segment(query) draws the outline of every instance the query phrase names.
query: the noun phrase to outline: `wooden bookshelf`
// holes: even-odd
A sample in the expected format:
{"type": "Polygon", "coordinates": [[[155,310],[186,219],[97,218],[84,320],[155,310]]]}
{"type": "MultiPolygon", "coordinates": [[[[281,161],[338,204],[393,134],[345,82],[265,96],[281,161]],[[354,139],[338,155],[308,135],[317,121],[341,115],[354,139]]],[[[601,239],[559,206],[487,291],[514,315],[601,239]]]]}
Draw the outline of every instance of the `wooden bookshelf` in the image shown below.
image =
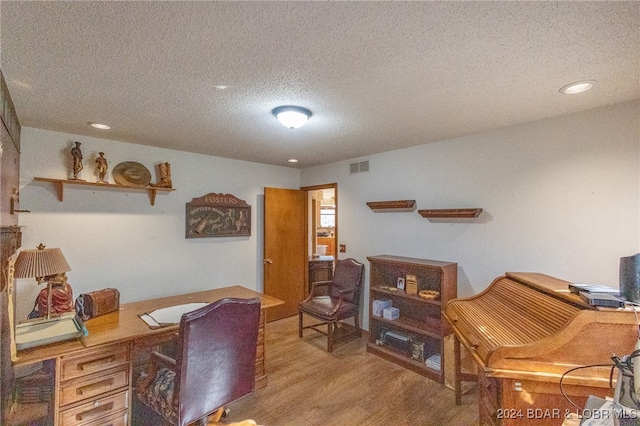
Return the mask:
{"type": "Polygon", "coordinates": [[[370,288],[369,325],[370,331],[367,351],[375,354],[413,371],[439,382],[444,383],[444,339],[450,332],[448,326],[442,319],[442,312],[447,302],[457,296],[457,263],[385,255],[368,257],[370,264],[370,288]],[[439,292],[438,299],[426,299],[396,288],[398,278],[406,278],[407,274],[416,276],[418,290],[434,290],[439,292]],[[392,306],[399,309],[399,318],[393,320],[374,315],[373,300],[391,300],[392,306]],[[393,345],[385,340],[389,331],[407,339],[407,347],[393,345]],[[427,361],[434,356],[441,358],[436,369],[427,361]]]}

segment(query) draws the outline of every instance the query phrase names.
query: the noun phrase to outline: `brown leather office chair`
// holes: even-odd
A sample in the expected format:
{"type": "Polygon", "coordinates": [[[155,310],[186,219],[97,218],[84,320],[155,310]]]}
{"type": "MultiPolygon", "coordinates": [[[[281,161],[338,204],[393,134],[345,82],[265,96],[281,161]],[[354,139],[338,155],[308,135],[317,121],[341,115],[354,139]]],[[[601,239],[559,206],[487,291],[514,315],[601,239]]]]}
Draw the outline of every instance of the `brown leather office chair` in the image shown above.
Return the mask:
{"type": "Polygon", "coordinates": [[[310,328],[320,333],[327,335],[327,351],[332,353],[335,334],[339,321],[353,317],[355,326],[355,335],[360,337],[361,333],[359,322],[359,314],[360,294],[364,278],[364,265],[351,258],[342,260],[337,260],[334,275],[332,281],[321,281],[312,283],[312,287],[308,296],[299,306],[299,337],[303,337],[303,329],[310,328]],[[303,326],[303,314],[308,315],[321,322],[310,325],[303,326]],[[317,327],[327,325],[327,332],[317,327]]]}
{"type": "Polygon", "coordinates": [[[138,406],[134,411],[138,418],[132,423],[150,425],[173,425],[184,426],[196,422],[201,425],[207,425],[208,416],[214,413],[212,421],[217,422],[222,415],[225,405],[251,392],[255,385],[255,367],[257,340],[260,314],[260,298],[246,299],[225,298],[182,316],[177,337],[176,360],[157,352],[152,352],[152,361],[147,376],[138,382],[136,402],[138,406]]]}

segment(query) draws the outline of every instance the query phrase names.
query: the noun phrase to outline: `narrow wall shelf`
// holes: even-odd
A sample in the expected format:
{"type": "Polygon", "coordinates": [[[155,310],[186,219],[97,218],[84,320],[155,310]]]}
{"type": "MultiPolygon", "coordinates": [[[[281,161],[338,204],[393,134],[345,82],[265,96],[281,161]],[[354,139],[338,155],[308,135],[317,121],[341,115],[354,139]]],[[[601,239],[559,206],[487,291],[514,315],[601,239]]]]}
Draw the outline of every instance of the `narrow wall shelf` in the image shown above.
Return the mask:
{"type": "Polygon", "coordinates": [[[147,191],[150,197],[150,203],[152,207],[154,205],[157,192],[167,192],[174,191],[174,188],[166,188],[146,186],[129,186],[117,184],[91,182],[79,180],[53,179],[50,178],[34,177],[34,181],[47,182],[52,183],[57,190],[58,199],[62,202],[64,195],[64,185],[74,185],[87,186],[124,191],[138,191],[140,190],[147,191]]]}
{"type": "Polygon", "coordinates": [[[372,211],[377,212],[404,212],[413,211],[415,208],[415,200],[396,200],[392,201],[384,201],[368,202],[366,203],[372,211]]]}
{"type": "Polygon", "coordinates": [[[474,218],[478,217],[483,210],[482,208],[465,208],[463,209],[438,209],[422,210],[418,210],[418,212],[422,217],[429,218],[474,218]]]}

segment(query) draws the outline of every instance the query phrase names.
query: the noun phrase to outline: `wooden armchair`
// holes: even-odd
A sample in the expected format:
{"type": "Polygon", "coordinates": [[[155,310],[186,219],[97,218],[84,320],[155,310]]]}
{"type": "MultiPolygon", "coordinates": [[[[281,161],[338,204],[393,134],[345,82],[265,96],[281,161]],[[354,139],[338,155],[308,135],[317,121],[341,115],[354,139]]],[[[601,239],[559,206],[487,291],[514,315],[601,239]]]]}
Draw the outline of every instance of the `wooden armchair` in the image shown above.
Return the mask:
{"type": "Polygon", "coordinates": [[[353,317],[355,326],[354,335],[360,336],[359,316],[360,296],[362,286],[364,279],[364,264],[360,263],[353,259],[337,260],[332,281],[326,281],[314,282],[308,297],[299,304],[299,337],[303,337],[303,329],[310,328],[327,336],[327,351],[332,353],[335,334],[339,321],[353,317]],[[303,314],[309,315],[320,322],[311,325],[303,326],[303,314]],[[317,327],[327,325],[327,332],[317,327]]]}
{"type": "Polygon", "coordinates": [[[260,298],[243,299],[225,298],[182,316],[177,337],[177,347],[175,360],[158,352],[152,352],[152,362],[146,376],[138,382],[136,396],[138,407],[134,412],[138,417],[132,423],[143,425],[173,425],[184,426],[196,422],[200,425],[206,425],[210,414],[214,413],[212,420],[217,423],[223,413],[225,405],[253,391],[255,384],[255,361],[260,312],[260,298]]]}

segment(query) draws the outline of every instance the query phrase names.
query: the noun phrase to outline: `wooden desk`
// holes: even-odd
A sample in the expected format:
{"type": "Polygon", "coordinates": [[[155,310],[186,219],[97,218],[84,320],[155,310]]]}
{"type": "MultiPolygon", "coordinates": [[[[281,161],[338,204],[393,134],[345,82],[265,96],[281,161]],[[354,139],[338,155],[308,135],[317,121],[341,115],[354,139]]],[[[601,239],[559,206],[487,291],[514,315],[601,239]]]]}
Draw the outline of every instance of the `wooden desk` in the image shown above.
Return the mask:
{"type": "Polygon", "coordinates": [[[528,272],[508,272],[503,276],[498,276],[483,292],[468,298],[450,300],[442,313],[454,333],[454,361],[456,404],[461,402],[461,380],[471,379],[467,374],[461,374],[461,344],[477,365],[478,405],[480,424],[508,426],[523,425],[560,426],[566,413],[575,412],[577,407],[584,407],[589,395],[604,397],[614,395],[609,383],[613,353],[620,356],[630,353],[638,339],[637,317],[633,311],[604,308],[596,309],[582,301],[580,297],[566,291],[570,283],[544,274],[528,272]],[[576,370],[563,377],[569,370],[584,366],[594,366],[589,368],[576,370]]]}
{"type": "Polygon", "coordinates": [[[261,301],[261,314],[256,361],[256,388],[262,388],[268,383],[264,366],[265,354],[264,342],[265,310],[285,303],[281,300],[238,286],[216,289],[120,305],[120,310],[84,322],[90,334],[83,339],[69,341],[18,351],[12,359],[15,366],[50,360],[55,362],[54,426],[80,425],[85,426],[94,426],[106,424],[129,425],[131,421],[131,401],[135,379],[148,360],[150,351],[171,340],[177,331],[178,324],[152,330],[138,315],[158,309],[188,303],[206,302],[211,303],[226,297],[245,298],[259,297],[261,301]]]}

